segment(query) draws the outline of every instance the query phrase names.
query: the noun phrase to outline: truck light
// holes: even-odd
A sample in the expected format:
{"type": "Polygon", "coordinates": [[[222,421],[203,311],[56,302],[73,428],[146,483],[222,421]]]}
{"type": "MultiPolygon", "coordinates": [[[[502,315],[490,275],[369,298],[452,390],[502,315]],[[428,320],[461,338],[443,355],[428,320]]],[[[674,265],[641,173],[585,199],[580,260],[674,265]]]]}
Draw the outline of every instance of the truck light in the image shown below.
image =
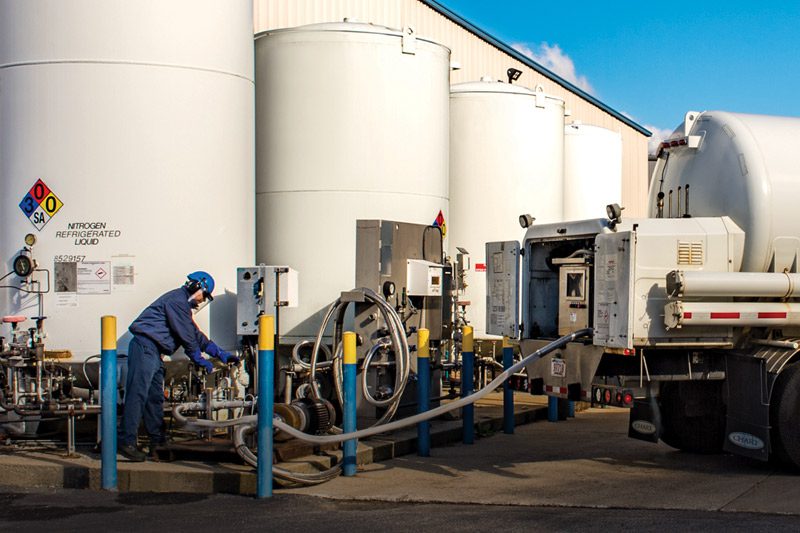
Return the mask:
{"type": "Polygon", "coordinates": [[[634,399],[632,393],[628,392],[626,392],[623,396],[623,404],[627,406],[632,404],[634,399]]]}

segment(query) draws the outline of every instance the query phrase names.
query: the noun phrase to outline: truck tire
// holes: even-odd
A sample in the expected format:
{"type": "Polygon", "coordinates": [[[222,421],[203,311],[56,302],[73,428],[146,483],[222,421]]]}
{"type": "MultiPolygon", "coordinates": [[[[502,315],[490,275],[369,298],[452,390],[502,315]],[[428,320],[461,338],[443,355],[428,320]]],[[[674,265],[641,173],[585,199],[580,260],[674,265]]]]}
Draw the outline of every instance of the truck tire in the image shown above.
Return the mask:
{"type": "Polygon", "coordinates": [[[795,363],[785,368],[776,381],[773,389],[770,407],[772,456],[779,462],[795,468],[800,468],[800,363],[795,363]]]}
{"type": "Polygon", "coordinates": [[[703,454],[721,453],[725,437],[725,406],[722,400],[722,382],[711,381],[695,382],[663,382],[659,398],[659,405],[661,416],[661,440],[669,446],[684,451],[703,454]]]}

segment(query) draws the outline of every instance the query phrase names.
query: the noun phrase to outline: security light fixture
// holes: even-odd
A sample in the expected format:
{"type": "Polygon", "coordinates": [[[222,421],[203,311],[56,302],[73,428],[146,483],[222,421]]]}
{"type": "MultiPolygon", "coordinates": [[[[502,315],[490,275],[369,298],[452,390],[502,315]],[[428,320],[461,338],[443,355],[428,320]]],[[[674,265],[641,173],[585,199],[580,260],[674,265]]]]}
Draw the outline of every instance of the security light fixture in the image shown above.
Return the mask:
{"type": "Polygon", "coordinates": [[[531,226],[535,220],[535,219],[532,215],[528,214],[523,214],[519,216],[519,223],[522,228],[527,228],[531,226]]]}

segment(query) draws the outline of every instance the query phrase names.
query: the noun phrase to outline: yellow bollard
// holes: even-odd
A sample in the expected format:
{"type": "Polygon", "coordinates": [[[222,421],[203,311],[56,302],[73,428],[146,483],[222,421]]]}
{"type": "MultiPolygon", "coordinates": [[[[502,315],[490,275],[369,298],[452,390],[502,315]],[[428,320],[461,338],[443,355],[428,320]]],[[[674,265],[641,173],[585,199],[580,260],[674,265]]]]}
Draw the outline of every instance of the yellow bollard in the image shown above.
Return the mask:
{"type": "Polygon", "coordinates": [[[474,352],[473,347],[474,347],[473,334],[473,327],[469,326],[462,326],[462,338],[463,336],[462,345],[462,351],[472,353],[474,352]]]}

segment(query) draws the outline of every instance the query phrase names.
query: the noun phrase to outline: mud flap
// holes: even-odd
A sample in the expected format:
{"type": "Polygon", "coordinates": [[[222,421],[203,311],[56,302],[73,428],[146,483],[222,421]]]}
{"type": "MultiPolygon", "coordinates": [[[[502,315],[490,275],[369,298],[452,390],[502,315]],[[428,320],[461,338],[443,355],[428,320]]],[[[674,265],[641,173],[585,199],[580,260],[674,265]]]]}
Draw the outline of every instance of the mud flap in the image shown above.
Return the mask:
{"type": "Polygon", "coordinates": [[[772,379],[767,371],[763,360],[756,357],[731,354],[726,360],[727,413],[724,451],[765,461],[769,458],[770,445],[769,394],[772,379]]]}
{"type": "Polygon", "coordinates": [[[633,406],[630,410],[629,427],[628,437],[655,443],[658,442],[661,434],[660,412],[655,398],[640,400],[634,400],[633,406]]]}

